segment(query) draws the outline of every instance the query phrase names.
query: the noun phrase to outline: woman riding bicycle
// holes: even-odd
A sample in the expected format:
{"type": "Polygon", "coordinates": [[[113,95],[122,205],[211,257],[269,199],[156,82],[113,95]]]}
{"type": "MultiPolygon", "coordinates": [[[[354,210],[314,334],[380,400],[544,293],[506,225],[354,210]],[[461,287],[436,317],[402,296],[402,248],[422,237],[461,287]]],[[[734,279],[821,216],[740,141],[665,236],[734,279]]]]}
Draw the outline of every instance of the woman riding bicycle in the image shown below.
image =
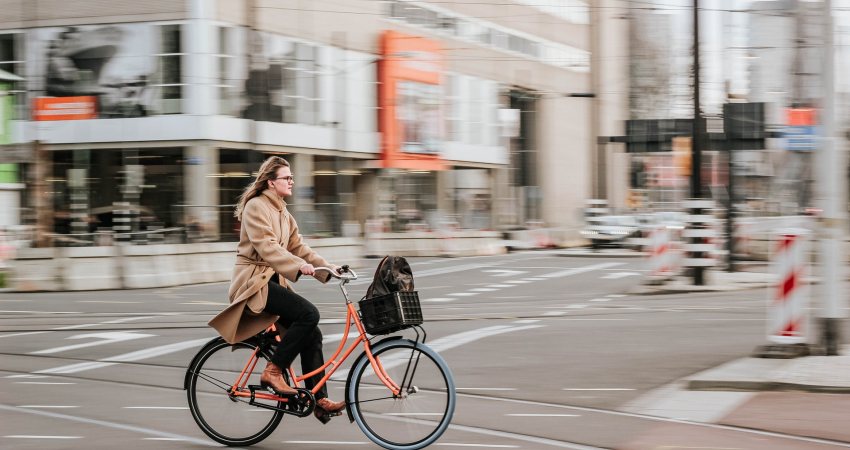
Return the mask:
{"type": "MultiPolygon", "coordinates": [[[[323,283],[330,279],[330,273],[316,273],[315,267],[331,267],[338,271],[302,241],[295,219],[287,210],[283,197],[292,195],[294,182],[289,163],[281,157],[273,156],[263,162],[256,178],[241,195],[234,214],[241,223],[240,238],[229,294],[230,305],[209,322],[227,342],[233,344],[249,338],[264,330],[274,323],[286,329],[286,334],[262,374],[261,385],[270,387],[281,395],[294,395],[298,392],[286,383],[283,373],[300,353],[303,373],[308,373],[323,366],[322,335],[318,327],[319,311],[311,302],[292,291],[288,282],[296,282],[301,275],[311,275],[323,283]]],[[[325,424],[331,415],[345,409],[345,402],[334,402],[327,398],[327,390],[324,386],[316,395],[315,416],[325,424]]],[[[324,376],[322,372],[306,380],[307,389],[312,388],[324,376]]]]}

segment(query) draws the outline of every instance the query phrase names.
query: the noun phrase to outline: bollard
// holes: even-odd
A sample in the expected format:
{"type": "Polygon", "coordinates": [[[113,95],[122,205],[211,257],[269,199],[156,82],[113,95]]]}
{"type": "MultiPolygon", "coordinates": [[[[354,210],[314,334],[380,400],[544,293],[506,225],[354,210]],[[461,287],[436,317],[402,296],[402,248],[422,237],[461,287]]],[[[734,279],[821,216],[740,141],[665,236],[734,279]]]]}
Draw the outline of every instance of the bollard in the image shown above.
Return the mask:
{"type": "Polygon", "coordinates": [[[683,261],[683,265],[692,269],[696,273],[694,285],[704,284],[704,269],[715,265],[715,260],[713,256],[715,245],[712,243],[717,234],[712,225],[716,221],[710,213],[714,205],[713,200],[691,199],[683,203],[684,207],[690,210],[690,214],[686,217],[687,223],[682,235],[686,240],[684,247],[687,256],[683,261]]]}
{"type": "Polygon", "coordinates": [[[768,310],[768,339],[772,342],[779,344],[800,344],[805,343],[809,330],[809,319],[808,308],[809,298],[808,285],[804,280],[809,271],[808,258],[809,251],[808,232],[803,229],[787,229],[778,231],[773,240],[773,266],[778,278],[777,284],[770,294],[768,310]]]}

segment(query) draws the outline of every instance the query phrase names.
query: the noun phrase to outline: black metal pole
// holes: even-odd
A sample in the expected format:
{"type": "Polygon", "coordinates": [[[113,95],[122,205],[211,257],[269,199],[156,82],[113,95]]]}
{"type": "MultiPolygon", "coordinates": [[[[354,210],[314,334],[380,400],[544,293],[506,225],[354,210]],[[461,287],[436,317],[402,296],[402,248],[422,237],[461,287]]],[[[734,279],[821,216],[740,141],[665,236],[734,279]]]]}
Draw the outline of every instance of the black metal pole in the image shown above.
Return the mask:
{"type": "MultiPolygon", "coordinates": [[[[694,103],[691,170],[690,187],[691,198],[696,199],[702,198],[701,170],[701,149],[703,133],[702,126],[700,106],[700,66],[699,57],[700,53],[699,34],[699,0],[693,0],[693,7],[693,99],[694,103]]],[[[693,280],[695,285],[704,285],[704,267],[700,266],[692,267],[693,271],[693,280]]],[[[691,214],[697,215],[701,212],[697,209],[691,211],[691,214]]]]}
{"type": "MultiPolygon", "coordinates": [[[[727,158],[727,174],[728,180],[726,218],[726,231],[727,263],[727,272],[735,272],[735,248],[736,250],[734,229],[735,211],[734,180],[734,166],[732,145],[729,135],[729,130],[724,127],[724,142],[727,158]]],[[[727,128],[734,118],[726,117],[727,128]]]]}

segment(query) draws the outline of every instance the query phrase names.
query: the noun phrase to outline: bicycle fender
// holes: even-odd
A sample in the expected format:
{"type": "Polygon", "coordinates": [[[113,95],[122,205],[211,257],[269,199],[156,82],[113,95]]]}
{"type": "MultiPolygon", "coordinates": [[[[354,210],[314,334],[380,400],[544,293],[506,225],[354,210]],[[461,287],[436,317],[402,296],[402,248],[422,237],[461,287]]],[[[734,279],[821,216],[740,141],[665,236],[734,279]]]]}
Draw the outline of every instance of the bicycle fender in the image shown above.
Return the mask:
{"type": "Polygon", "coordinates": [[[184,378],[183,388],[184,390],[188,389],[188,385],[191,374],[192,369],[195,365],[200,356],[201,356],[206,348],[212,345],[217,344],[221,341],[223,341],[222,337],[219,336],[212,339],[202,346],[200,350],[196,353],[188,366],[184,378]]]}
{"type": "MultiPolygon", "coordinates": [[[[344,392],[345,392],[346,412],[351,423],[355,421],[353,414],[348,406],[352,403],[352,399],[349,398],[349,388],[354,371],[353,369],[357,366],[361,359],[368,358],[365,351],[356,358],[352,364],[347,376],[344,392]]],[[[405,340],[405,338],[398,336],[391,336],[382,339],[375,343],[369,345],[373,348],[387,341],[394,340],[405,340]]]]}

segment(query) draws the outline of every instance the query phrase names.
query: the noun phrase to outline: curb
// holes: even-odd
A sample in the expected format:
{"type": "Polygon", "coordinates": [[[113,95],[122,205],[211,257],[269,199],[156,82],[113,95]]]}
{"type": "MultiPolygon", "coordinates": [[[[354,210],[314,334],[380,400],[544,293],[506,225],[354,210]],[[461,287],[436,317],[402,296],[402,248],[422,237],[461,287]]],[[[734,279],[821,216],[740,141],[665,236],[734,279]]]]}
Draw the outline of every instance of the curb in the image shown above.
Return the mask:
{"type": "Polygon", "coordinates": [[[850,394],[850,386],[817,385],[772,381],[730,381],[708,380],[688,380],[686,386],[687,390],[698,391],[760,391],[764,392],[771,391],[797,391],[817,393],[850,394]]]}
{"type": "Polygon", "coordinates": [[[603,252],[588,250],[583,251],[571,252],[559,252],[555,255],[563,257],[575,257],[598,258],[612,257],[623,258],[637,258],[646,257],[647,254],[643,252],[626,251],[616,252],[603,252]]]}

